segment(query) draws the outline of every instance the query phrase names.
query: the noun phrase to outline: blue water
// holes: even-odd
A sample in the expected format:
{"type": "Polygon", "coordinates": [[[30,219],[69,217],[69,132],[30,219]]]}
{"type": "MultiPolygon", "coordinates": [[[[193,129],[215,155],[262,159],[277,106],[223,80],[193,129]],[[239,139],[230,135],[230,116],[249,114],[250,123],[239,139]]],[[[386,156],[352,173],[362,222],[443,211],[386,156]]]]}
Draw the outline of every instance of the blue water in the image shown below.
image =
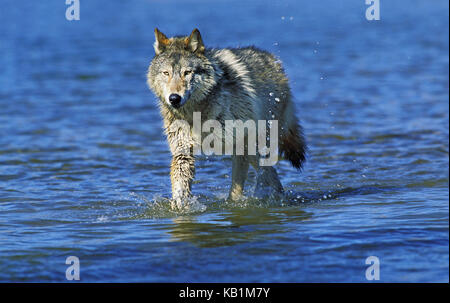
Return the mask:
{"type": "MultiPolygon", "coordinates": [[[[66,282],[67,256],[78,256],[83,282],[366,282],[366,257],[375,255],[380,261],[380,282],[449,282],[449,106],[448,1],[381,1],[381,21],[365,20],[365,1],[213,1],[81,1],[80,21],[65,20],[66,1],[21,1],[3,0],[0,8],[0,281],[66,282]],[[167,35],[186,34],[199,27],[206,45],[216,47],[255,45],[274,53],[283,60],[310,150],[304,172],[300,174],[285,161],[276,165],[288,194],[285,202],[250,199],[234,204],[225,202],[230,183],[230,158],[202,157],[197,162],[197,173],[193,191],[198,205],[185,213],[170,210],[169,153],[155,99],[146,86],[146,70],[153,55],[153,30],[156,26],[167,35]]],[[[250,192],[255,183],[252,171],[247,186],[250,192]]]]}

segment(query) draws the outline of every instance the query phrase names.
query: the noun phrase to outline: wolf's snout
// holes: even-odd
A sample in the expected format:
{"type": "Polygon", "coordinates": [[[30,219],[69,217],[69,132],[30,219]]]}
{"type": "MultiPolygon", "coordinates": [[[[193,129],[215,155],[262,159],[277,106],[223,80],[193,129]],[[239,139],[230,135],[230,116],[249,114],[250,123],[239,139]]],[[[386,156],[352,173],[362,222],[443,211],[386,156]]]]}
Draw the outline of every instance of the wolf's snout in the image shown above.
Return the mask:
{"type": "Polygon", "coordinates": [[[176,107],[176,108],[180,106],[181,104],[182,97],[180,95],[176,94],[172,94],[169,96],[169,100],[172,106],[176,107]]]}

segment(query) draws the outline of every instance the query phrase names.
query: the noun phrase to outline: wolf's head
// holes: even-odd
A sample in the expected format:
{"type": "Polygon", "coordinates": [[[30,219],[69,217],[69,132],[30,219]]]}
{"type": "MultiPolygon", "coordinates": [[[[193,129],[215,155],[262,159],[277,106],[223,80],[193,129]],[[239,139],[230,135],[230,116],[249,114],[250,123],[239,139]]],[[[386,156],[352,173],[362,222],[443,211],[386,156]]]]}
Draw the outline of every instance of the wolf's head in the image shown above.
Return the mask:
{"type": "Polygon", "coordinates": [[[156,28],[155,31],[155,44],[154,42],[155,55],[148,70],[147,81],[149,86],[160,99],[163,104],[174,110],[181,108],[184,104],[191,104],[202,101],[216,83],[216,74],[213,66],[205,55],[205,48],[200,33],[197,29],[193,30],[190,36],[176,37],[168,38],[156,28]]]}

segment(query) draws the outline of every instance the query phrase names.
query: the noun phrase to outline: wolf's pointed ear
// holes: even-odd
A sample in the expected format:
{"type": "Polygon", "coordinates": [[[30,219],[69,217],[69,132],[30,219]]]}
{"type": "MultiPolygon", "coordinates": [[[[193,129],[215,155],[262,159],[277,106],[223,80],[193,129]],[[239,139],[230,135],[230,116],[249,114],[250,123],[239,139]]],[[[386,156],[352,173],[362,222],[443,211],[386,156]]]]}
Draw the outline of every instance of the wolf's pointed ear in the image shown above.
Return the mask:
{"type": "Polygon", "coordinates": [[[194,29],[190,35],[190,36],[185,39],[185,43],[187,48],[193,52],[199,53],[203,53],[205,49],[200,33],[198,29],[194,29]]]}
{"type": "Polygon", "coordinates": [[[159,28],[155,28],[155,37],[154,48],[156,55],[157,55],[164,51],[166,47],[169,43],[169,39],[161,32],[157,29],[159,28]]]}

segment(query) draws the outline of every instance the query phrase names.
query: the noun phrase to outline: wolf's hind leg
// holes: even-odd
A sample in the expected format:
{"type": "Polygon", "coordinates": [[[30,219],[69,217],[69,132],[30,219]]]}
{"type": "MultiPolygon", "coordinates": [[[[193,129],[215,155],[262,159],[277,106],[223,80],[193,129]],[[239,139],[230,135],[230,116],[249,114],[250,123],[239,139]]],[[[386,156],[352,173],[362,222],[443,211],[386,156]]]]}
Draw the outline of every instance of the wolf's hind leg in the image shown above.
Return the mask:
{"type": "Polygon", "coordinates": [[[242,197],[244,186],[245,181],[247,177],[249,165],[248,158],[245,156],[232,156],[232,183],[228,199],[233,201],[237,200],[242,197]]]}
{"type": "Polygon", "coordinates": [[[255,190],[255,196],[266,196],[274,193],[279,194],[283,193],[283,188],[276,171],[274,167],[270,166],[261,166],[257,174],[257,182],[255,190]]]}
{"type": "Polygon", "coordinates": [[[273,194],[283,194],[283,188],[276,171],[274,167],[270,166],[263,166],[259,165],[259,161],[258,157],[254,157],[250,160],[252,165],[255,169],[257,174],[257,182],[255,190],[255,196],[260,197],[267,196],[273,194]]]}

